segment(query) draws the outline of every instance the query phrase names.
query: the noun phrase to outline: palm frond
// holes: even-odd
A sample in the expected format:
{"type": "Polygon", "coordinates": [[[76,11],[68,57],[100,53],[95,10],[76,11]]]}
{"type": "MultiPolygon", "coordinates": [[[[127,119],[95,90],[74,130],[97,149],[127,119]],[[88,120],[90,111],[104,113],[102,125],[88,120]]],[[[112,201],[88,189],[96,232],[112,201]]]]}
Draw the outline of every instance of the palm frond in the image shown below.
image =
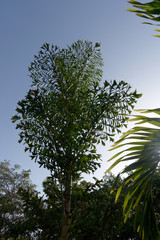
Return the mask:
{"type": "MultiPolygon", "coordinates": [[[[109,171],[121,162],[133,161],[122,170],[120,174],[128,173],[128,176],[124,180],[122,186],[118,189],[116,197],[116,202],[120,194],[122,187],[123,186],[127,185],[127,193],[124,200],[124,204],[123,208],[125,220],[125,222],[132,212],[135,212],[135,219],[134,226],[137,231],[139,231],[140,235],[143,239],[148,240],[158,239],[159,233],[153,205],[152,188],[152,184],[153,178],[160,162],[160,118],[156,118],[140,115],[134,115],[132,120],[136,121],[137,126],[126,132],[121,138],[121,139],[115,142],[111,150],[114,150],[120,148],[121,150],[120,152],[115,154],[110,160],[116,159],[115,161],[107,171],[109,171]],[[154,127],[146,127],[141,125],[145,123],[149,123],[154,127]]],[[[160,115],[160,109],[154,109],[152,110],[140,110],[141,114],[144,113],[155,113],[160,115]]]]}

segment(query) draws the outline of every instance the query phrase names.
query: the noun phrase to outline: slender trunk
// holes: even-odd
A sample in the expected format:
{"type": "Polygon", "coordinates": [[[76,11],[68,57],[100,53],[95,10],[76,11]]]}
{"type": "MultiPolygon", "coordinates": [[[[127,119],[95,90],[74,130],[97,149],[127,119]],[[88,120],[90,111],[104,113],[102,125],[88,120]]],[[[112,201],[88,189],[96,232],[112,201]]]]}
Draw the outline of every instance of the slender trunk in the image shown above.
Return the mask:
{"type": "Polygon", "coordinates": [[[61,235],[59,239],[60,240],[68,240],[69,236],[69,228],[70,212],[71,196],[71,176],[69,176],[71,175],[67,176],[64,188],[63,199],[63,208],[62,225],[61,235]]]}

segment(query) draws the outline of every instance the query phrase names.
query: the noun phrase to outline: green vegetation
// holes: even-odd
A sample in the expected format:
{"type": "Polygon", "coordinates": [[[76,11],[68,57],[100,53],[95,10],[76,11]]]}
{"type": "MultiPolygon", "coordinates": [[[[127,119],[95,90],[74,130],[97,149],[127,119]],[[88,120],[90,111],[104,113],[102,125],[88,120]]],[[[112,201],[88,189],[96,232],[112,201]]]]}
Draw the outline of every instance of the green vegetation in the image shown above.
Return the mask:
{"type": "MultiPolygon", "coordinates": [[[[32,184],[29,178],[30,171],[28,171],[22,170],[20,173],[20,166],[16,165],[12,167],[11,166],[9,161],[2,161],[4,162],[0,162],[0,239],[8,239],[13,236],[13,239],[19,239],[17,238],[23,236],[24,230],[26,226],[27,221],[25,219],[23,209],[23,202],[19,194],[18,193],[19,189],[22,187],[28,191],[35,191],[35,185],[32,184]]],[[[27,237],[27,232],[26,235],[27,237]]]]}
{"type": "Polygon", "coordinates": [[[122,81],[118,83],[114,80],[113,82],[102,81],[102,60],[100,50],[100,44],[86,41],[78,41],[65,49],[61,49],[54,45],[44,44],[29,68],[30,76],[32,80],[32,87],[29,91],[24,99],[18,102],[17,113],[11,120],[17,123],[16,128],[20,130],[20,139],[26,146],[25,151],[29,151],[32,157],[39,165],[49,169],[54,180],[55,185],[59,186],[62,195],[61,224],[61,235],[59,240],[68,239],[69,235],[70,222],[72,221],[71,214],[71,209],[72,185],[81,175],[81,173],[87,173],[94,172],[100,165],[100,154],[97,153],[96,144],[101,143],[105,146],[105,141],[109,140],[113,141],[114,134],[121,131],[121,127],[126,126],[126,114],[130,113],[136,101],[140,96],[136,91],[130,93],[130,86],[126,83],[122,81]]]}
{"type": "MultiPolygon", "coordinates": [[[[117,154],[112,157],[111,160],[115,158],[117,159],[113,164],[108,170],[109,171],[114,167],[121,162],[130,161],[132,163],[125,167],[123,171],[119,175],[126,173],[129,175],[123,180],[123,183],[118,190],[117,193],[116,200],[119,197],[122,187],[127,185],[128,187],[127,193],[125,197],[123,209],[124,210],[125,222],[133,210],[136,212],[135,217],[134,226],[139,232],[143,239],[148,240],[158,239],[159,234],[159,230],[157,224],[157,220],[159,220],[159,215],[155,214],[154,207],[160,203],[154,202],[153,187],[154,176],[155,176],[157,169],[159,169],[160,157],[160,118],[154,117],[149,117],[141,115],[135,115],[132,121],[136,121],[137,126],[130,130],[125,133],[113,146],[112,150],[125,147],[125,149],[123,149],[117,154]],[[140,124],[145,124],[145,123],[154,125],[154,127],[146,127],[140,124]]],[[[143,113],[153,113],[160,114],[160,109],[154,109],[152,110],[148,110],[140,111],[143,113]]]]}
{"type": "MultiPolygon", "coordinates": [[[[122,206],[126,189],[124,188],[117,204],[115,204],[115,192],[110,194],[112,187],[115,182],[115,178],[112,174],[108,174],[100,181],[95,178],[95,183],[87,182],[81,179],[79,182],[73,184],[72,189],[71,216],[72,214],[69,230],[69,239],[84,240],[92,239],[95,240],[102,240],[100,239],[108,240],[113,239],[126,240],[130,239],[139,240],[137,233],[133,231],[132,224],[133,226],[133,217],[127,223],[123,224],[123,219],[122,206]]],[[[43,189],[45,196],[41,197],[30,182],[31,187],[27,187],[20,184],[16,187],[16,192],[15,197],[19,200],[18,204],[19,208],[17,206],[17,202],[14,198],[10,198],[10,201],[6,202],[1,202],[1,208],[6,216],[10,215],[15,224],[11,222],[4,225],[0,225],[1,234],[0,239],[7,239],[14,240],[12,239],[34,240],[51,239],[58,240],[61,233],[61,219],[63,199],[61,192],[60,186],[56,185],[53,177],[48,177],[43,183],[43,189]],[[11,204],[14,211],[10,211],[11,204]]],[[[12,182],[8,182],[8,188],[12,189],[12,186],[16,184],[17,179],[13,179],[13,175],[18,174],[21,176],[21,181],[24,182],[26,177],[21,175],[24,172],[18,173],[9,164],[7,167],[8,178],[12,178],[12,182]]],[[[154,187],[155,191],[155,200],[157,201],[160,190],[160,183],[156,179],[154,187]]],[[[4,179],[7,172],[0,168],[2,178],[4,179]]],[[[1,191],[0,198],[8,197],[8,191],[4,195],[1,191]]],[[[117,189],[123,181],[120,178],[116,186],[117,189]]],[[[160,207],[157,207],[157,214],[159,214],[160,207]]],[[[7,162],[1,162],[1,167],[7,162]]]]}
{"type": "MultiPolygon", "coordinates": [[[[145,19],[145,22],[143,22],[144,24],[155,25],[159,27],[160,25],[160,24],[156,23],[160,21],[160,2],[159,0],[155,0],[148,2],[145,3],[137,1],[131,0],[128,2],[131,3],[133,5],[134,9],[133,8],[129,9],[127,9],[128,11],[135,12],[137,16],[139,16],[145,19]]],[[[158,34],[156,34],[153,36],[160,37],[160,35],[158,34]]],[[[160,29],[155,29],[155,31],[160,32],[160,29]]]]}
{"type": "MultiPolygon", "coordinates": [[[[113,146],[112,150],[122,148],[120,152],[116,153],[110,160],[117,159],[107,171],[109,171],[121,162],[129,161],[130,164],[121,171],[117,177],[127,173],[127,176],[117,191],[116,202],[120,196],[123,187],[128,186],[127,193],[125,197],[123,209],[125,221],[135,212],[134,223],[134,227],[139,233],[142,239],[147,240],[160,239],[159,226],[158,227],[159,219],[159,214],[155,213],[158,205],[159,207],[159,203],[155,201],[155,190],[153,186],[155,179],[155,174],[158,183],[159,179],[159,175],[157,175],[157,171],[159,171],[160,157],[159,153],[160,133],[159,126],[160,128],[160,118],[156,117],[149,117],[146,115],[135,115],[132,121],[136,121],[137,126],[123,134],[121,138],[113,146]],[[155,126],[147,127],[143,124],[151,124],[155,126]]],[[[146,3],[132,0],[128,1],[133,5],[134,9],[126,9],[129,11],[134,12],[141,17],[147,19],[147,22],[142,23],[160,26],[160,24],[154,24],[160,21],[160,0],[154,0],[146,3]]],[[[149,110],[141,110],[140,113],[149,113],[160,114],[160,109],[153,109],[149,110]]],[[[159,29],[155,29],[155,31],[160,31],[159,29]]],[[[159,37],[160,35],[153,35],[159,37]]]]}
{"type": "MultiPolygon", "coordinates": [[[[12,117],[12,121],[16,123],[16,127],[19,131],[19,142],[25,143],[25,151],[29,152],[32,159],[41,166],[50,170],[50,174],[43,183],[44,196],[40,196],[35,187],[31,182],[29,178],[30,171],[21,171],[18,165],[11,167],[9,161],[0,162],[0,239],[47,240],[89,240],[130,240],[158,240],[160,236],[159,232],[160,206],[159,202],[160,186],[160,151],[159,147],[160,139],[160,118],[143,115],[135,115],[132,121],[136,121],[136,126],[124,134],[121,139],[114,143],[112,150],[122,148],[120,152],[114,155],[110,160],[116,159],[101,181],[95,179],[94,183],[84,181],[81,177],[82,173],[93,173],[100,165],[101,155],[97,153],[97,144],[105,145],[107,141],[113,141],[115,133],[120,133],[122,127],[126,127],[126,121],[140,95],[135,91],[131,92],[131,87],[124,81],[102,81],[102,71],[103,63],[100,50],[100,44],[87,41],[78,41],[64,49],[45,43],[40,50],[29,67],[29,72],[32,82],[31,87],[27,94],[18,104],[16,115],[12,117]],[[115,177],[109,171],[120,163],[127,161],[131,164],[127,166],[115,177]],[[154,127],[144,127],[145,123],[154,125],[154,127]]],[[[135,12],[138,16],[146,19],[145,24],[160,26],[160,4],[159,0],[143,3],[137,1],[129,0],[134,8],[127,11],[135,12]]],[[[160,109],[140,111],[145,114],[152,113],[160,114],[160,109]]],[[[154,30],[160,32],[159,28],[154,30]]]]}

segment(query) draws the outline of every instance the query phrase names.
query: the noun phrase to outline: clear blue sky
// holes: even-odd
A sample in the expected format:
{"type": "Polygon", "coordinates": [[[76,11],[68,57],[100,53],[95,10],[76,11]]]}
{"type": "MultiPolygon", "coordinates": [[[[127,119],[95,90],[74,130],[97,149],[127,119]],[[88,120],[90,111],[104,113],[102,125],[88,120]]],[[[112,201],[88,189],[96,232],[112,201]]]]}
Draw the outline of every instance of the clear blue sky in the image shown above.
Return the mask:
{"type": "MultiPolygon", "coordinates": [[[[37,53],[44,42],[52,43],[64,47],[78,40],[89,40],[95,42],[101,42],[101,46],[104,63],[104,72],[103,79],[112,80],[124,80],[131,84],[133,88],[144,95],[139,101],[136,108],[151,108],[160,107],[160,68],[159,64],[160,48],[160,39],[152,36],[153,32],[153,28],[149,26],[141,24],[142,19],[131,13],[125,11],[125,9],[131,7],[126,0],[83,0],[79,1],[71,0],[26,0],[28,1],[17,0],[11,1],[1,1],[0,14],[0,124],[0,160],[8,159],[13,164],[18,163],[25,169],[31,169],[32,173],[31,177],[34,183],[40,186],[46,175],[45,169],[39,169],[37,164],[30,160],[28,153],[24,153],[24,145],[18,143],[18,132],[15,128],[10,119],[14,115],[17,102],[23,98],[30,87],[30,81],[27,70],[30,63],[33,59],[33,55],[37,53]]],[[[102,177],[104,172],[108,168],[107,160],[110,156],[108,152],[109,143],[105,148],[101,149],[103,154],[103,161],[102,168],[95,174],[98,178],[102,177]]]]}

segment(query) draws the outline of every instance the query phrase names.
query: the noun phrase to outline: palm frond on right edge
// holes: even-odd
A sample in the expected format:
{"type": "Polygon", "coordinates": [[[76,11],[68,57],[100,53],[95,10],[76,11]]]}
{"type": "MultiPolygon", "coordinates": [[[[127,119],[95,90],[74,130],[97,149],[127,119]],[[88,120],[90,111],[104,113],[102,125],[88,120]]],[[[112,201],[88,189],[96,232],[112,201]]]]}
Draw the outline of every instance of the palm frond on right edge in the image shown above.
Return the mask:
{"type": "MultiPolygon", "coordinates": [[[[116,197],[116,202],[120,194],[121,190],[124,185],[127,185],[127,193],[125,197],[123,209],[124,213],[125,221],[134,210],[135,216],[134,226],[140,234],[141,238],[147,240],[154,240],[159,239],[159,232],[153,206],[152,188],[152,184],[153,178],[160,162],[160,128],[156,128],[160,126],[160,118],[155,118],[139,115],[134,115],[134,118],[130,120],[135,121],[137,126],[128,131],[113,145],[112,150],[120,148],[125,147],[125,149],[114,155],[109,161],[115,159],[115,161],[107,171],[109,171],[118,164],[121,162],[133,161],[129,165],[124,168],[118,175],[126,173],[128,174],[124,181],[122,186],[118,189],[116,197]],[[147,123],[152,124],[152,127],[144,127],[140,124],[147,123]]],[[[151,110],[141,110],[141,113],[156,113],[160,115],[160,109],[155,109],[151,110]]]]}

